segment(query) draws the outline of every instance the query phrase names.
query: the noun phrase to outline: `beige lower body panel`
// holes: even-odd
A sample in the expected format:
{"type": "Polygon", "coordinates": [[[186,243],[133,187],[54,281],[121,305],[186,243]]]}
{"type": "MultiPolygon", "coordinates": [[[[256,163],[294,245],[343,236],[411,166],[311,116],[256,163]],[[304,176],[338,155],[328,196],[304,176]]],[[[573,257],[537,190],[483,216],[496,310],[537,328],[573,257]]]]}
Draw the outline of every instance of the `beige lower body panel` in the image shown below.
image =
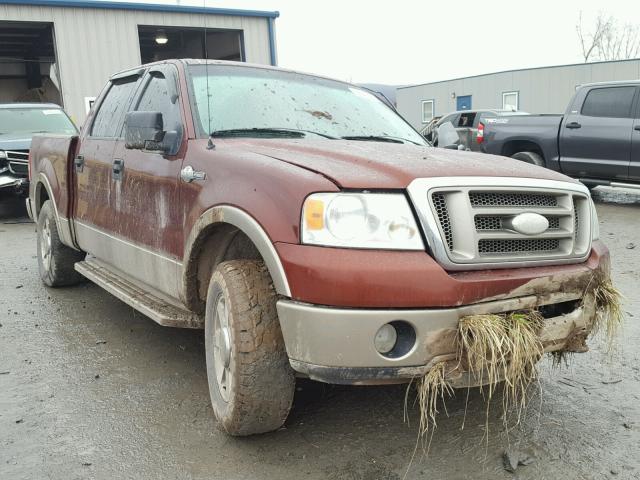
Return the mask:
{"type": "Polygon", "coordinates": [[[116,270],[122,271],[144,285],[148,285],[161,292],[171,298],[180,298],[178,289],[179,281],[182,277],[182,264],[176,260],[157,253],[123,239],[90,225],[75,220],[74,224],[77,240],[80,246],[87,252],[111,266],[116,270]]]}

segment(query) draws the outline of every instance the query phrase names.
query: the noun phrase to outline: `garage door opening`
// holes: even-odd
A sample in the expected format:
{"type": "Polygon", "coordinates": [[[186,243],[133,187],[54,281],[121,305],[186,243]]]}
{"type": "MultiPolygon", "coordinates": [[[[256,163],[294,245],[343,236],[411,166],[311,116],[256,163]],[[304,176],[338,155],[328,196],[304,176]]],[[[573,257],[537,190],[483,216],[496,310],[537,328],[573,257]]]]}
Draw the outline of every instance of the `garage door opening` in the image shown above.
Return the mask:
{"type": "Polygon", "coordinates": [[[148,26],[139,26],[138,29],[142,64],[174,58],[189,58],[202,59],[206,58],[220,60],[245,61],[242,30],[218,30],[206,29],[206,35],[204,28],[195,28],[148,26]]]}
{"type": "Polygon", "coordinates": [[[49,23],[35,22],[0,22],[0,102],[49,102],[61,105],[59,78],[57,73],[53,25],[49,23]]]}

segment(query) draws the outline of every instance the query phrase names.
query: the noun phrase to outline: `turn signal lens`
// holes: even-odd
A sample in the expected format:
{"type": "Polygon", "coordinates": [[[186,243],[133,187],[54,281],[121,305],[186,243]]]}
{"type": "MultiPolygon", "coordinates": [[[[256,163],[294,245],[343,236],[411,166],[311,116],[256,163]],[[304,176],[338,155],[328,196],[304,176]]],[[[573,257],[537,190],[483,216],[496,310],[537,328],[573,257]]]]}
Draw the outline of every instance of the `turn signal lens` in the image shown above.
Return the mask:
{"type": "Polygon", "coordinates": [[[320,230],[324,228],[324,201],[310,198],[305,202],[304,209],[304,215],[306,227],[310,230],[320,230]]]}

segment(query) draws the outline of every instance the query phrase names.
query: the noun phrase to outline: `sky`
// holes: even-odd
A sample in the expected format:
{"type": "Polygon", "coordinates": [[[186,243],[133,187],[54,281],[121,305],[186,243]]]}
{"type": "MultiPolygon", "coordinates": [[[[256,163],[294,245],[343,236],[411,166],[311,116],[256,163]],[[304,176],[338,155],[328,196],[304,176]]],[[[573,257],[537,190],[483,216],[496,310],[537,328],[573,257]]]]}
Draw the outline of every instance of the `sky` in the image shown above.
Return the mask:
{"type": "Polygon", "coordinates": [[[621,21],[640,23],[640,0],[554,0],[487,0],[483,1],[451,0],[391,0],[315,0],[143,0],[149,3],[159,3],[279,11],[281,16],[276,20],[278,60],[280,66],[328,76],[358,83],[368,82],[401,85],[422,83],[505,70],[583,62],[576,30],[579,14],[582,10],[584,26],[590,26],[600,11],[621,21]]]}

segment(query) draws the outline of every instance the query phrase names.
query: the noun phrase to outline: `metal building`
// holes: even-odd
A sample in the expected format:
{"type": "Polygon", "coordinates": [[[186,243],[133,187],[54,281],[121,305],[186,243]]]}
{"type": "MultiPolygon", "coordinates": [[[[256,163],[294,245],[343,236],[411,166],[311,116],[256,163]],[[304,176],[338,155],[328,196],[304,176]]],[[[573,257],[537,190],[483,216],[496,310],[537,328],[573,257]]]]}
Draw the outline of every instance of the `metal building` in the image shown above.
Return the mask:
{"type": "Polygon", "coordinates": [[[396,98],[398,111],[418,130],[435,116],[441,116],[453,111],[469,109],[515,109],[535,113],[563,113],[577,86],[591,82],[640,79],[640,59],[619,61],[599,62],[515,70],[397,88],[396,98]]]}
{"type": "Polygon", "coordinates": [[[27,101],[50,101],[62,105],[78,125],[82,123],[90,107],[111,74],[143,63],[170,58],[206,58],[244,61],[260,64],[276,65],[275,20],[280,14],[276,12],[88,0],[0,0],[0,102],[27,101]]]}

